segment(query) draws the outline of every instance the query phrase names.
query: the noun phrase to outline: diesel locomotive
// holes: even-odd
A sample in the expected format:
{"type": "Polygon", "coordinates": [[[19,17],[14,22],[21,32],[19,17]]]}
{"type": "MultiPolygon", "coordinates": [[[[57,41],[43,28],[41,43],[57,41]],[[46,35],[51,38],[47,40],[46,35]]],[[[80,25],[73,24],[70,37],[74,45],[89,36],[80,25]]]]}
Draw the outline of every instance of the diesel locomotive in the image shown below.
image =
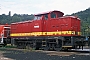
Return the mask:
{"type": "Polygon", "coordinates": [[[26,47],[31,48],[37,49],[52,50],[60,50],[65,49],[78,48],[79,45],[79,48],[85,44],[84,41],[85,41],[85,37],[83,36],[81,36],[80,27],[80,19],[78,17],[72,16],[64,16],[64,13],[60,11],[55,10],[53,11],[46,12],[44,13],[36,14],[35,13],[34,18],[35,19],[26,21],[11,23],[10,28],[10,32],[9,36],[11,40],[11,44],[17,46],[19,48],[28,48],[26,47]]]}

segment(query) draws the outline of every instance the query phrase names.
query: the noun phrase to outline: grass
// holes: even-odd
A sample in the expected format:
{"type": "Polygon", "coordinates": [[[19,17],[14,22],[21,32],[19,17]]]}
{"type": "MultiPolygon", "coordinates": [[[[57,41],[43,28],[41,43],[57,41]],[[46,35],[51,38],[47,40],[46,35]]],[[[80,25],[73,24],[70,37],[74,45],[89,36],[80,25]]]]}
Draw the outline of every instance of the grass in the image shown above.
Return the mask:
{"type": "Polygon", "coordinates": [[[16,46],[7,46],[9,45],[5,46],[5,48],[16,48],[16,46]]]}

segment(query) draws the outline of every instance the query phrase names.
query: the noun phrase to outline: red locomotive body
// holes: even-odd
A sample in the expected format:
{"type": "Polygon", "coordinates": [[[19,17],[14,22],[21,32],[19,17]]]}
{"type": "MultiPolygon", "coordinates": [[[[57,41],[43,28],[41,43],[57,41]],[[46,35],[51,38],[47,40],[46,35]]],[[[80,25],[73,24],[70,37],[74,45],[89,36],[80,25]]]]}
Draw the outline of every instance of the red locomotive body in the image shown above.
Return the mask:
{"type": "Polygon", "coordinates": [[[15,45],[17,45],[17,47],[22,48],[26,48],[27,46],[30,47],[37,49],[41,48],[46,49],[56,49],[60,50],[62,48],[76,48],[74,47],[78,46],[77,40],[74,39],[76,39],[80,40],[81,39],[76,36],[80,36],[80,19],[74,16],[62,16],[65,14],[59,11],[51,11],[49,12],[48,12],[40,14],[36,14],[33,20],[23,21],[25,22],[20,22],[12,23],[11,26],[11,31],[10,35],[12,40],[10,41],[15,41],[15,45]]]}
{"type": "Polygon", "coordinates": [[[35,15],[35,20],[31,20],[22,22],[12,23],[11,26],[11,37],[23,37],[38,36],[79,36],[80,34],[80,20],[77,18],[73,16],[68,16],[70,17],[66,16],[68,17],[63,17],[63,13],[62,13],[58,11],[52,11],[47,13],[35,15]],[[59,18],[58,16],[59,14],[59,18]],[[45,19],[46,18],[48,19],[45,19]]]}

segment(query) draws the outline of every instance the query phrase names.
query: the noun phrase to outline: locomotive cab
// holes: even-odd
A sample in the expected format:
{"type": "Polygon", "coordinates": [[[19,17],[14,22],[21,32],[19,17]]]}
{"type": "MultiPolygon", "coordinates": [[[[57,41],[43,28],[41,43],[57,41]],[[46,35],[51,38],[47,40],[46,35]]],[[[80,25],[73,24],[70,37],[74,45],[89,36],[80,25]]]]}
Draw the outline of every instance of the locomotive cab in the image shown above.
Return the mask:
{"type": "Polygon", "coordinates": [[[51,18],[58,18],[63,16],[65,14],[59,11],[54,11],[56,10],[48,12],[47,12],[39,14],[36,14],[34,18],[34,20],[41,20],[42,17],[42,20],[51,20],[51,18]]]}

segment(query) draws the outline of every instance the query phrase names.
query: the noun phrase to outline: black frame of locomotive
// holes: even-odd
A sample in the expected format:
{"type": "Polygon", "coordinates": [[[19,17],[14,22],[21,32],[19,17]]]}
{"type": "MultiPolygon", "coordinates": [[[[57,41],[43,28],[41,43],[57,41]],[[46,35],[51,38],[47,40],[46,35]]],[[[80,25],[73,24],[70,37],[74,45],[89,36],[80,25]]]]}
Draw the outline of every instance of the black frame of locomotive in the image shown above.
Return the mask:
{"type": "Polygon", "coordinates": [[[25,37],[22,38],[18,37],[20,38],[13,38],[11,39],[11,43],[12,45],[16,45],[18,49],[19,48],[24,49],[26,48],[31,49],[29,48],[38,49],[51,50],[58,50],[56,51],[62,50],[66,50],[74,48],[73,49],[81,48],[81,46],[83,50],[83,45],[84,47],[87,42],[85,39],[85,36],[58,36],[60,37],[54,36],[50,36],[46,37],[42,36],[43,37],[27,37],[23,38],[25,37]]]}

